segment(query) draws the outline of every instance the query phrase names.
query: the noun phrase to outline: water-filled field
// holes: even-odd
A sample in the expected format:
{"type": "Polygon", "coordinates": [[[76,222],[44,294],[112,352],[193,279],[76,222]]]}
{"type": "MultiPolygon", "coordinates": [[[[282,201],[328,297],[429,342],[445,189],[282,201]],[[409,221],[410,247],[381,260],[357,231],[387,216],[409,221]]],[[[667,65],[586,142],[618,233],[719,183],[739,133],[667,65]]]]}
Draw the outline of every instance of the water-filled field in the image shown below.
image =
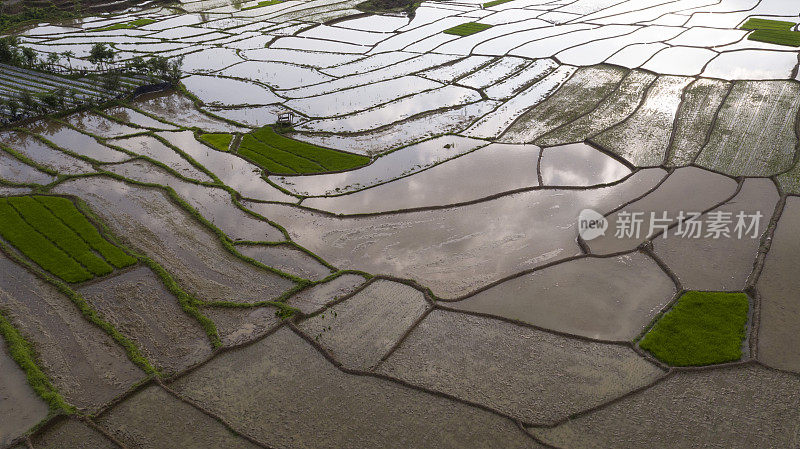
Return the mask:
{"type": "Polygon", "coordinates": [[[9,118],[9,99],[76,88],[94,103],[5,124],[0,135],[0,448],[96,447],[189,448],[483,448],[800,447],[800,281],[795,273],[800,262],[800,50],[800,6],[793,0],[588,0],[424,1],[411,13],[367,14],[355,8],[360,1],[254,1],[204,0],[138,7],[53,23],[31,23],[13,32],[20,46],[52,59],[52,70],[0,65],[0,107],[9,118]],[[113,50],[112,67],[156,55],[180,62],[180,83],[133,96],[143,77],[110,91],[91,82],[106,73],[91,56],[96,43],[113,50]],[[66,69],[86,71],[80,79],[63,74],[66,69]]]}

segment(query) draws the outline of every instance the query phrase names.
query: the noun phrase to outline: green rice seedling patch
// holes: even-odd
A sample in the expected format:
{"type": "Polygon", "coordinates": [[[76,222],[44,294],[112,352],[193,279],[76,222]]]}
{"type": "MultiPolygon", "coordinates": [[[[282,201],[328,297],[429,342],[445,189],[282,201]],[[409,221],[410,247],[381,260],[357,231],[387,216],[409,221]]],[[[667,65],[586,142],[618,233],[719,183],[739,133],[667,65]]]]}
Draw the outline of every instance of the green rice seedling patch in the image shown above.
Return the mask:
{"type": "Polygon", "coordinates": [[[131,29],[136,28],[147,25],[157,22],[158,20],[143,18],[126,23],[121,23],[115,24],[100,28],[92,30],[93,31],[108,31],[124,29],[131,29]]]}
{"type": "Polygon", "coordinates": [[[764,29],[766,30],[756,30],[748,36],[748,40],[770,43],[785,46],[800,47],[800,32],[794,31],[764,29]]]}
{"type": "Polygon", "coordinates": [[[483,7],[486,8],[498,5],[511,1],[513,0],[494,0],[483,4],[483,7]]]}
{"type": "Polygon", "coordinates": [[[641,340],[638,345],[663,362],[673,366],[701,366],[729,362],[739,360],[742,355],[742,343],[744,339],[748,317],[749,303],[747,295],[743,293],[711,292],[690,291],[681,296],[671,310],[664,314],[641,340]]]}
{"type": "Polygon", "coordinates": [[[45,206],[52,213],[62,221],[86,242],[93,249],[98,252],[109,262],[117,268],[124,268],[132,265],[136,263],[137,259],[127,254],[123,250],[107,241],[79,210],[75,206],[71,201],[65,198],[46,196],[36,196],[35,199],[45,206]]]}
{"type": "Polygon", "coordinates": [[[68,227],[54,216],[50,211],[32,197],[25,196],[23,197],[12,197],[7,200],[12,206],[28,224],[85,267],[95,276],[101,276],[112,272],[113,268],[100,257],[94,253],[87,243],[68,227]]]}
{"type": "Polygon", "coordinates": [[[248,7],[242,8],[242,11],[250,10],[259,8],[269,6],[280,3],[281,3],[285,0],[264,0],[266,1],[262,1],[255,5],[248,7]]]}
{"type": "MultiPolygon", "coordinates": [[[[302,174],[349,170],[369,164],[370,160],[367,156],[348,153],[318,146],[295,140],[279,134],[270,126],[265,126],[248,134],[244,135],[237,151],[242,156],[271,173],[280,174],[302,174]]],[[[230,143],[231,135],[216,134],[214,138],[223,141],[221,136],[229,136],[226,140],[230,143]]],[[[216,149],[220,148],[212,144],[216,149]]]]}
{"type": "Polygon", "coordinates": [[[232,134],[222,133],[208,133],[206,134],[201,134],[199,137],[200,140],[206,143],[216,149],[220,151],[226,152],[229,150],[231,142],[234,136],[232,134]]]}
{"type": "Polygon", "coordinates": [[[51,197],[25,196],[0,199],[0,235],[6,240],[43,269],[68,282],[75,283],[84,281],[111,273],[115,267],[120,268],[134,264],[136,260],[101,237],[97,231],[69,200],[59,198],[67,203],[50,200],[51,197]],[[47,207],[47,202],[52,202],[54,208],[47,207]]]}
{"type": "Polygon", "coordinates": [[[788,31],[797,24],[796,23],[787,21],[781,21],[757,18],[751,18],[744,23],[739,29],[748,30],[779,30],[788,31]]]}
{"type": "Polygon", "coordinates": [[[295,169],[280,163],[274,159],[275,155],[275,149],[270,147],[255,139],[252,135],[248,134],[243,137],[238,149],[238,153],[263,168],[272,173],[280,173],[293,174],[298,173],[295,169]]]}
{"type": "Polygon", "coordinates": [[[478,23],[476,22],[468,22],[448,29],[443,31],[443,33],[448,34],[460,36],[468,36],[485,30],[492,27],[492,25],[478,23]]]}
{"type": "Polygon", "coordinates": [[[21,217],[6,199],[0,199],[0,235],[11,244],[41,267],[51,273],[68,282],[79,282],[88,280],[94,277],[76,261],[56,246],[28,224],[21,217]]]}
{"type": "Polygon", "coordinates": [[[368,164],[371,160],[366,156],[347,153],[310,144],[286,137],[274,131],[273,127],[265,126],[251,133],[255,138],[269,146],[280,149],[300,157],[314,161],[328,171],[340,171],[353,169],[368,164]]]}

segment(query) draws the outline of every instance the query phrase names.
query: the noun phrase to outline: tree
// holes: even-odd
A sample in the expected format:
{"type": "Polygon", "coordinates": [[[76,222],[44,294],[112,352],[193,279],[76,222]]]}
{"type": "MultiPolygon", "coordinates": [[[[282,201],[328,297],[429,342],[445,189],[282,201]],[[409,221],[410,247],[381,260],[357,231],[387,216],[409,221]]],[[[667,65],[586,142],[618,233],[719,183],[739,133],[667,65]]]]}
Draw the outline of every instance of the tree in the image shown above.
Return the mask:
{"type": "Polygon", "coordinates": [[[47,62],[51,70],[54,70],[56,65],[60,59],[60,55],[57,53],[50,53],[47,57],[47,62]]]}
{"type": "Polygon", "coordinates": [[[28,47],[23,47],[22,50],[22,57],[24,61],[27,66],[31,67],[35,66],[38,59],[38,54],[37,56],[36,51],[28,47]]]}
{"type": "Polygon", "coordinates": [[[119,74],[115,73],[110,73],[105,76],[103,80],[103,87],[107,92],[112,94],[117,92],[121,86],[121,82],[119,74]]]}
{"type": "Polygon", "coordinates": [[[58,95],[54,92],[42,93],[41,98],[42,102],[45,106],[51,110],[57,109],[59,102],[58,95]]]}
{"type": "Polygon", "coordinates": [[[169,63],[165,78],[165,79],[174,85],[175,85],[179,82],[182,75],[182,71],[181,69],[183,62],[183,58],[182,57],[173,60],[169,63]]]}
{"type": "Polygon", "coordinates": [[[135,56],[126,62],[126,70],[133,72],[137,72],[142,73],[146,72],[147,65],[143,57],[139,56],[135,56]]]}
{"type": "Polygon", "coordinates": [[[37,105],[35,100],[29,91],[26,90],[21,92],[20,97],[20,101],[24,108],[29,111],[34,111],[37,105]]]}
{"type": "Polygon", "coordinates": [[[79,96],[79,92],[75,89],[70,89],[68,93],[71,102],[73,106],[76,106],[82,103],[82,101],[79,96]]]}
{"type": "Polygon", "coordinates": [[[180,80],[182,73],[181,69],[183,60],[183,58],[178,58],[170,61],[167,57],[153,56],[147,62],[147,70],[150,77],[156,79],[169,82],[175,84],[180,80]]]}
{"type": "Polygon", "coordinates": [[[14,36],[9,36],[0,38],[0,63],[15,64],[19,62],[20,58],[20,54],[18,46],[18,38],[14,36]]]}
{"type": "Polygon", "coordinates": [[[76,57],[74,52],[70,50],[71,51],[66,51],[61,54],[67,61],[67,62],[69,66],[69,70],[72,71],[72,58],[76,57]]]}
{"type": "Polygon", "coordinates": [[[15,100],[12,98],[7,101],[6,102],[6,106],[9,111],[12,118],[16,117],[19,110],[19,103],[15,100]]]}
{"type": "Polygon", "coordinates": [[[66,107],[67,97],[66,89],[62,87],[59,87],[53,92],[57,99],[57,104],[59,108],[64,109],[66,107]]]}
{"type": "Polygon", "coordinates": [[[90,62],[98,66],[99,70],[106,66],[106,67],[112,63],[115,57],[115,51],[104,43],[96,43],[92,48],[87,59],[90,62]]]}
{"type": "Polygon", "coordinates": [[[163,79],[168,69],[169,65],[167,58],[158,56],[153,56],[148,61],[148,68],[151,73],[152,74],[157,77],[163,79]]]}

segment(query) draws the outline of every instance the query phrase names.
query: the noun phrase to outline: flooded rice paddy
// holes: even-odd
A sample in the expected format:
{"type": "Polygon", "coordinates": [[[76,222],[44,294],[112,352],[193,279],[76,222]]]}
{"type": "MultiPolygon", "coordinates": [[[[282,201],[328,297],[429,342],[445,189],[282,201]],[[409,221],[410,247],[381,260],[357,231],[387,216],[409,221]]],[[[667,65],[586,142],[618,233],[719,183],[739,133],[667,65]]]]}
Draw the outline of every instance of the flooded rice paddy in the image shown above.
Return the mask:
{"type": "MultiPolygon", "coordinates": [[[[148,5],[61,23],[30,24],[17,33],[21,44],[77,68],[95,69],[88,56],[94,43],[109,44],[119,63],[141,55],[182,60],[180,85],[70,113],[24,121],[0,129],[0,196],[48,195],[69,198],[88,223],[36,223],[10,205],[0,226],[0,448],[93,447],[479,448],[796,447],[800,374],[797,233],[800,229],[800,52],[794,47],[750,39],[749,18],[789,22],[785,33],[796,33],[800,6],[789,0],[654,1],[614,0],[468,2],[424,1],[413,14],[361,14],[355,1],[292,0],[276,1],[185,0],[169,6],[148,5]],[[692,316],[702,328],[664,330],[678,298],[689,292],[747,293],[746,327],[727,339],[737,354],[722,365],[680,367],[638,344],[645,334],[694,349],[713,345],[726,310],[692,316]],[[67,283],[34,262],[48,256],[6,226],[21,220],[66,256],[78,259],[65,234],[95,254],[109,241],[137,259],[135,265],[83,282],[67,283]],[[308,144],[329,148],[333,162],[360,154],[370,161],[356,169],[288,175],[262,168],[310,161],[308,144]],[[294,140],[261,141],[266,149],[259,160],[239,146],[265,125],[294,140]],[[471,21],[491,27],[465,37],[443,32],[471,21]],[[607,227],[588,235],[580,216],[607,227]],[[707,228],[690,233],[687,213],[707,228]]],[[[54,89],[62,80],[23,78],[19,68],[0,66],[0,97],[54,89]]]]}

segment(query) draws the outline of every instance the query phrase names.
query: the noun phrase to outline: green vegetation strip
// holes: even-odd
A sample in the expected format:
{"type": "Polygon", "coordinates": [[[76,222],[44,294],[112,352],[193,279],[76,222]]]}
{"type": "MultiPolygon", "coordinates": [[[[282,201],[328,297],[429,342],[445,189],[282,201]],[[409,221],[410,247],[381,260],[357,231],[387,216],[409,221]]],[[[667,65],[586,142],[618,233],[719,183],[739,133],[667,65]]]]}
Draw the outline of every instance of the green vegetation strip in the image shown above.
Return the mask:
{"type": "Polygon", "coordinates": [[[756,30],[748,36],[748,40],[757,41],[792,47],[800,47],[800,32],[795,31],[773,30],[756,30]]]}
{"type": "Polygon", "coordinates": [[[38,276],[56,288],[59,292],[67,297],[76,306],[83,316],[87,320],[101,329],[123,348],[131,361],[149,375],[158,374],[156,370],[142,354],[135,343],[122,334],[111,324],[103,319],[101,315],[96,312],[82,296],[73,290],[66,284],[55,278],[50,277],[34,269],[32,264],[10,251],[8,246],[4,242],[0,241],[0,249],[11,259],[15,262],[32,271],[38,276]]]}
{"type": "Polygon", "coordinates": [[[157,22],[156,20],[152,19],[141,18],[127,23],[120,23],[111,25],[104,27],[91,30],[92,31],[107,31],[123,29],[131,29],[136,28],[147,25],[157,22]]]}
{"type": "Polygon", "coordinates": [[[29,196],[22,197],[12,197],[7,200],[26,222],[87,269],[95,276],[102,276],[111,273],[114,269],[91,250],[87,243],[61,221],[56,218],[52,213],[34,198],[29,196]]]}
{"type": "MultiPolygon", "coordinates": [[[[238,149],[239,154],[271,173],[280,174],[301,174],[348,170],[360,167],[369,163],[370,159],[365,156],[347,153],[310,144],[289,138],[278,133],[270,126],[265,126],[248,134],[244,135],[238,149]]],[[[220,134],[215,134],[212,139],[219,139],[220,134]]],[[[203,139],[207,134],[200,137],[208,143],[208,138],[203,139]]]]}
{"type": "Polygon", "coordinates": [[[210,133],[206,134],[201,134],[198,138],[214,148],[220,151],[226,152],[229,150],[230,144],[233,139],[233,135],[224,133],[210,133]]]}
{"type": "Polygon", "coordinates": [[[243,309],[265,307],[272,307],[276,308],[275,315],[282,319],[287,319],[303,313],[300,310],[290,306],[285,303],[277,301],[263,301],[255,303],[240,303],[228,301],[216,301],[205,303],[204,306],[208,308],[218,308],[243,309]]]}
{"type": "Polygon", "coordinates": [[[198,305],[199,301],[192,297],[182,289],[170,274],[166,270],[153,260],[144,256],[140,256],[142,260],[152,271],[158,275],[167,289],[177,298],[182,309],[186,314],[194,318],[201,326],[208,337],[214,349],[221,347],[222,343],[215,323],[200,312],[198,305]]]}
{"type": "Polygon", "coordinates": [[[468,36],[485,30],[492,27],[492,25],[478,23],[476,22],[469,22],[451,28],[443,31],[443,33],[452,35],[463,36],[468,36]]]}
{"type": "Polygon", "coordinates": [[[14,14],[7,14],[4,12],[0,12],[0,31],[4,32],[10,29],[23,24],[30,23],[61,20],[71,18],[78,16],[77,12],[64,11],[59,9],[52,5],[44,7],[24,7],[21,12],[14,14]]]}
{"type": "Polygon", "coordinates": [[[793,22],[770,20],[769,19],[751,18],[742,25],[741,24],[740,29],[747,30],[779,30],[788,31],[797,24],[793,22]]]}
{"type": "Polygon", "coordinates": [[[495,0],[483,4],[483,7],[486,8],[498,5],[511,1],[513,0],[495,0]]]}
{"type": "Polygon", "coordinates": [[[137,260],[103,238],[98,231],[76,207],[71,201],[65,198],[46,196],[37,196],[35,199],[49,209],[51,213],[61,220],[95,250],[101,254],[105,259],[117,268],[123,268],[133,265],[137,260]]]}
{"type": "Polygon", "coordinates": [[[242,11],[250,10],[259,8],[269,6],[280,3],[281,3],[285,0],[264,0],[266,1],[262,1],[257,4],[253,6],[242,8],[242,11]]]}
{"type": "MultiPolygon", "coordinates": [[[[198,307],[200,302],[185,292],[168,272],[158,263],[146,256],[142,255],[138,255],[142,262],[150,268],[162,281],[163,285],[167,288],[169,292],[176,296],[182,309],[190,316],[196,319],[206,333],[212,345],[216,349],[222,345],[216,326],[212,321],[200,312],[198,307]]],[[[99,220],[82,200],[76,199],[77,207],[84,215],[94,218],[105,231],[108,232],[104,224],[99,220]]]]}
{"type": "Polygon", "coordinates": [[[744,339],[748,317],[749,303],[747,295],[743,293],[709,292],[690,291],[682,295],[672,309],[661,317],[649,332],[640,341],[639,346],[648,351],[661,361],[673,366],[700,366],[735,361],[740,359],[742,355],[741,347],[744,339]]]}
{"type": "Polygon", "coordinates": [[[41,370],[36,362],[36,355],[32,346],[0,312],[0,334],[4,339],[11,357],[21,368],[26,375],[27,381],[32,388],[48,405],[51,412],[63,412],[71,414],[76,410],[61,396],[52,384],[45,373],[41,370]]]}
{"type": "Polygon", "coordinates": [[[91,274],[76,261],[56,246],[22,219],[22,218],[6,199],[0,199],[0,235],[11,244],[45,270],[68,282],[81,282],[94,278],[91,274]]]}
{"type": "Polygon", "coordinates": [[[40,171],[53,176],[57,176],[58,172],[50,168],[40,164],[21,153],[13,149],[5,147],[0,146],[1,150],[7,153],[16,159],[25,164],[33,167],[40,171]]]}
{"type": "Polygon", "coordinates": [[[65,281],[73,283],[84,281],[113,272],[113,268],[107,262],[120,269],[133,264],[137,261],[106,241],[69,200],[61,198],[30,196],[0,198],[0,235],[29,258],[42,268],[65,281]]]}

